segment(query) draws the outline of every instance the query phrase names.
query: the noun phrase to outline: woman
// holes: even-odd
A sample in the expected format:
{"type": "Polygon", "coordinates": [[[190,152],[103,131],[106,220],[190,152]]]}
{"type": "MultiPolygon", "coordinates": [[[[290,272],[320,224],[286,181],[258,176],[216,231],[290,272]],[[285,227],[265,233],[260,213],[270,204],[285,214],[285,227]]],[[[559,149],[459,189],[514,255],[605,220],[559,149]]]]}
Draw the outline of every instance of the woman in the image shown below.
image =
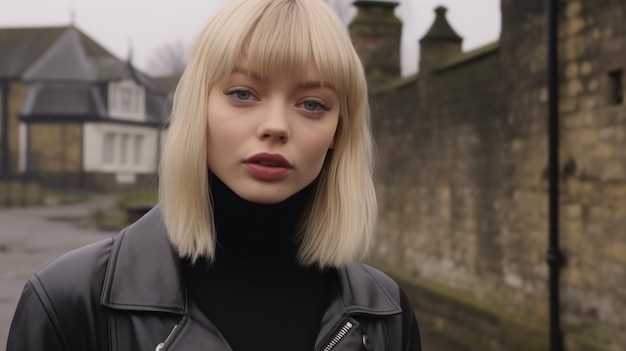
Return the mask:
{"type": "Polygon", "coordinates": [[[382,350],[420,350],[420,340],[413,314],[406,297],[389,277],[359,262],[370,246],[377,211],[372,176],[372,143],[368,119],[367,90],[362,67],[339,20],[321,0],[235,0],[213,17],[198,38],[192,58],[177,89],[171,124],[161,164],[159,206],[111,240],[96,243],[63,256],[33,276],[26,285],[10,331],[8,350],[382,350]]]}

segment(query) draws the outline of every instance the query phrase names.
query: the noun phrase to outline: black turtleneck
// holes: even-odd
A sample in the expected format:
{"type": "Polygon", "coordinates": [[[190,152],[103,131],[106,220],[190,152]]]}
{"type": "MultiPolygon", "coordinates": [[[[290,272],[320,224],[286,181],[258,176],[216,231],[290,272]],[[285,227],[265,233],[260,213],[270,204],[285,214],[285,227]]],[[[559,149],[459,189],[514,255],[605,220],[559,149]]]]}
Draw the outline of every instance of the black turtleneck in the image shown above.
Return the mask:
{"type": "Polygon", "coordinates": [[[214,175],[210,180],[217,239],[216,258],[213,265],[201,260],[193,266],[189,264],[184,265],[188,296],[217,327],[234,351],[261,350],[313,350],[326,300],[329,274],[314,267],[303,267],[296,262],[297,245],[294,240],[295,231],[299,220],[311,200],[315,185],[309,186],[281,203],[270,205],[265,205],[249,202],[239,197],[214,175]]]}

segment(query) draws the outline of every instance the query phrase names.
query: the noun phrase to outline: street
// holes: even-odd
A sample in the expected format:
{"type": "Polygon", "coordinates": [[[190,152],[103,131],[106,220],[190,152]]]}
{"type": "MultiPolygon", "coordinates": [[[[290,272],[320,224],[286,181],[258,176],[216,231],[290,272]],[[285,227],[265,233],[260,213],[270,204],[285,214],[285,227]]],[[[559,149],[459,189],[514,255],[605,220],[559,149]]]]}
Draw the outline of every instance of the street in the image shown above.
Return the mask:
{"type": "Polygon", "coordinates": [[[112,205],[111,199],[103,198],[98,198],[89,202],[71,205],[29,208],[0,209],[0,280],[2,281],[0,291],[0,350],[5,350],[9,328],[18,300],[25,283],[35,272],[55,258],[71,250],[96,241],[110,237],[117,233],[111,232],[99,231],[87,225],[89,215],[99,208],[112,205]]]}

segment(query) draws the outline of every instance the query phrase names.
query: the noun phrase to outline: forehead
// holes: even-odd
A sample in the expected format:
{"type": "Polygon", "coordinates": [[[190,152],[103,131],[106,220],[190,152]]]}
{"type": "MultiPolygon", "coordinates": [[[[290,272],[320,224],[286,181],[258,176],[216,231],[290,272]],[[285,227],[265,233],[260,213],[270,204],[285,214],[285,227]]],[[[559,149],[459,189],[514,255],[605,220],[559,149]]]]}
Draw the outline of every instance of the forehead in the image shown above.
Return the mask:
{"type": "Polygon", "coordinates": [[[260,72],[250,68],[250,66],[246,64],[235,66],[231,74],[237,74],[246,76],[254,80],[265,83],[277,80],[287,80],[294,81],[302,85],[306,85],[326,87],[330,88],[334,90],[334,86],[330,82],[323,80],[316,65],[314,63],[310,62],[307,66],[296,74],[289,75],[289,74],[276,75],[266,72],[260,72]]]}
{"type": "Polygon", "coordinates": [[[254,75],[261,80],[268,80],[278,77],[288,77],[300,82],[305,82],[313,79],[333,88],[339,95],[349,95],[354,89],[354,82],[359,79],[362,68],[345,30],[331,13],[326,13],[323,6],[316,3],[320,0],[298,2],[287,0],[259,1],[244,2],[249,5],[263,3],[262,10],[249,13],[249,20],[233,21],[232,16],[241,16],[242,10],[233,8],[231,13],[224,14],[223,21],[216,22],[208,33],[211,41],[205,48],[210,58],[206,64],[214,68],[216,73],[210,78],[220,80],[228,76],[237,69],[244,71],[252,77],[254,75]]]}

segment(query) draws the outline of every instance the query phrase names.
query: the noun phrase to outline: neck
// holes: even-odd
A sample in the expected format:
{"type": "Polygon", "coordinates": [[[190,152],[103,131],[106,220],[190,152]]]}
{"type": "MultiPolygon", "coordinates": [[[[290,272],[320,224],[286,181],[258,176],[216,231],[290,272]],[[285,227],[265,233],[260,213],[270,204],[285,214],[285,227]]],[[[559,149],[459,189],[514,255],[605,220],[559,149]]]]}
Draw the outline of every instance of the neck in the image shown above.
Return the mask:
{"type": "Polygon", "coordinates": [[[216,258],[218,264],[226,260],[265,262],[295,262],[297,251],[296,234],[299,223],[313,196],[314,182],[289,198],[277,204],[260,204],[248,201],[240,197],[229,188],[216,176],[212,175],[210,181],[217,241],[216,258]]]}

